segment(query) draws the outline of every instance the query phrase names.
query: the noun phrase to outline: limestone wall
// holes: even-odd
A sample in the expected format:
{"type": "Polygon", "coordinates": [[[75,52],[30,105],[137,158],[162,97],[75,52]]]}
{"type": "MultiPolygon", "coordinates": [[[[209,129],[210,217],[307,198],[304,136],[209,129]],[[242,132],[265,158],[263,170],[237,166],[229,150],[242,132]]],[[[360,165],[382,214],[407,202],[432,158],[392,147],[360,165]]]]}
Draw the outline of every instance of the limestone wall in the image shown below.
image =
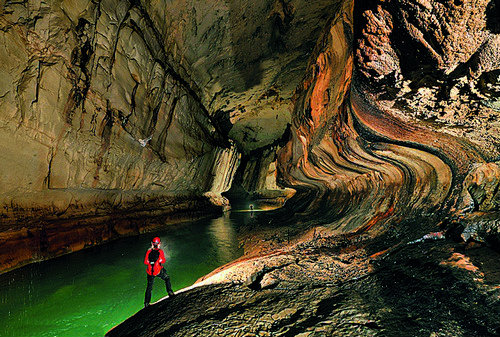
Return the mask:
{"type": "Polygon", "coordinates": [[[0,158],[3,166],[0,171],[1,203],[9,205],[14,198],[15,204],[26,198],[40,207],[51,202],[39,192],[54,190],[71,190],[71,195],[77,197],[79,191],[119,190],[124,191],[163,191],[171,193],[201,193],[212,188],[213,176],[200,174],[213,167],[219,151],[229,145],[220,136],[196,93],[169,62],[158,31],[145,9],[139,4],[126,1],[48,1],[5,3],[0,17],[2,41],[0,52],[1,65],[0,100],[0,158]],[[30,198],[35,191],[37,196],[30,198]]]}
{"type": "Polygon", "coordinates": [[[30,261],[42,259],[83,248],[122,235],[136,234],[154,227],[148,224],[147,217],[162,216],[164,220],[202,215],[192,210],[205,209],[207,214],[214,212],[207,197],[201,197],[207,190],[219,194],[229,188],[232,175],[238,164],[237,153],[222,160],[220,154],[229,151],[230,143],[224,139],[201,101],[197,91],[168,56],[160,32],[145,8],[137,1],[53,1],[2,2],[0,18],[0,236],[2,271],[30,261]],[[210,173],[219,165],[228,166],[223,177],[210,173]],[[12,247],[26,247],[14,259],[11,255],[12,247]]]}

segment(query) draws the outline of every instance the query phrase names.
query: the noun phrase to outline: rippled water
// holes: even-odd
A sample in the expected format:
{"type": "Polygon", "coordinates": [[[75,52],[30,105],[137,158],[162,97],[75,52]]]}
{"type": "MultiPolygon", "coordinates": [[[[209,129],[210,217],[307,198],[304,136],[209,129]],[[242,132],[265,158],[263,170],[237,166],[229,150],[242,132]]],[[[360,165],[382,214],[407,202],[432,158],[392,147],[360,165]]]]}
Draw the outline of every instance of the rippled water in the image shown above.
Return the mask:
{"type": "MultiPolygon", "coordinates": [[[[146,283],[145,267],[143,263],[144,255],[152,237],[157,236],[161,238],[167,259],[166,267],[171,279],[174,291],[190,285],[200,277],[220,266],[237,258],[241,255],[236,236],[236,224],[246,221],[250,214],[243,212],[234,212],[215,219],[208,219],[176,225],[170,225],[164,230],[135,237],[122,239],[48,261],[30,265],[0,276],[0,336],[35,336],[40,337],[45,336],[56,337],[103,336],[108,330],[142,308],[146,283]]],[[[155,301],[166,295],[164,285],[161,279],[156,279],[151,301],[155,301]]]]}

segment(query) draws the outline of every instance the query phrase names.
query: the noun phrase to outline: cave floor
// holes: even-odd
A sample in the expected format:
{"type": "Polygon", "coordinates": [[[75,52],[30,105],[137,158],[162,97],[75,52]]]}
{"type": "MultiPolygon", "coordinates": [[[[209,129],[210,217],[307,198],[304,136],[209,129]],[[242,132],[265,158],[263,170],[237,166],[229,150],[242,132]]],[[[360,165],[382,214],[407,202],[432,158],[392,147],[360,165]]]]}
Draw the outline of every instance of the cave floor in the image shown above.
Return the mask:
{"type": "Polygon", "coordinates": [[[483,245],[467,245],[441,238],[400,245],[375,253],[368,240],[362,238],[316,237],[284,251],[278,251],[255,259],[247,258],[200,281],[199,286],[157,303],[139,312],[109,332],[108,336],[363,336],[500,336],[500,254],[483,245]]]}

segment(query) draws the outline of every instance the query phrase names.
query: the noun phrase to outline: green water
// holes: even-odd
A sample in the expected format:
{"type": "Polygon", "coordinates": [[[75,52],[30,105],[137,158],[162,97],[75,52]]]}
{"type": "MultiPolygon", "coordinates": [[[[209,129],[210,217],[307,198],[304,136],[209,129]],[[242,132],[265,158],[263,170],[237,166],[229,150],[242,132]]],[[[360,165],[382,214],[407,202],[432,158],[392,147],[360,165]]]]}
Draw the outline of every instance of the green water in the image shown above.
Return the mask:
{"type": "MultiPolygon", "coordinates": [[[[238,258],[241,254],[236,237],[235,224],[246,221],[249,214],[234,212],[215,219],[208,219],[166,227],[161,231],[119,240],[44,262],[30,265],[0,276],[0,337],[42,336],[59,337],[102,336],[110,329],[142,308],[146,283],[145,267],[143,263],[144,255],[152,237],[160,236],[167,260],[165,265],[175,291],[190,285],[200,277],[208,273],[217,267],[238,258]]],[[[164,283],[161,279],[156,279],[153,290],[152,303],[166,295],[164,283]]]]}

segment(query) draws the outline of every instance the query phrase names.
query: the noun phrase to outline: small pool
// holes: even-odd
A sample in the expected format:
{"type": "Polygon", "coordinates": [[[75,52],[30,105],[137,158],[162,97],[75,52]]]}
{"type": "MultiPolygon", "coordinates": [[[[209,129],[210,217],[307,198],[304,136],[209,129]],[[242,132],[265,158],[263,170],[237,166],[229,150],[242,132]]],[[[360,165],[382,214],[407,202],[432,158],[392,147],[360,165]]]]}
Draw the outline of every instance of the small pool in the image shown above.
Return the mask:
{"type": "MultiPolygon", "coordinates": [[[[206,219],[174,225],[169,225],[163,230],[134,237],[125,238],[41,263],[32,264],[6,274],[0,275],[0,336],[5,337],[36,336],[65,337],[102,336],[110,329],[142,308],[146,283],[145,267],[143,263],[144,255],[153,236],[160,236],[167,258],[166,267],[175,291],[190,285],[200,277],[220,266],[241,256],[236,235],[236,227],[238,223],[248,221],[249,213],[241,212],[233,212],[214,219],[206,219]]],[[[167,294],[162,279],[156,279],[153,291],[152,303],[167,294]]]]}

